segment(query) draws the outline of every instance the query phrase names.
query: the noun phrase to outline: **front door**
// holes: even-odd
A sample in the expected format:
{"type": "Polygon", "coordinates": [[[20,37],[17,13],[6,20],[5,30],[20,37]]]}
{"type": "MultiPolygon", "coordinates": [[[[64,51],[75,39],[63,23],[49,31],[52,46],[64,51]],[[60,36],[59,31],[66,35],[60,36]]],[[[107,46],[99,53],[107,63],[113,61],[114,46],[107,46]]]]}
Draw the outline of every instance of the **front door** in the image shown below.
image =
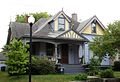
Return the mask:
{"type": "Polygon", "coordinates": [[[78,60],[78,46],[76,45],[69,45],[69,64],[78,64],[79,63],[78,60]]]}
{"type": "Polygon", "coordinates": [[[62,45],[61,49],[62,47],[61,52],[62,50],[61,55],[61,63],[64,64],[68,64],[68,44],[62,44],[62,45]]]}

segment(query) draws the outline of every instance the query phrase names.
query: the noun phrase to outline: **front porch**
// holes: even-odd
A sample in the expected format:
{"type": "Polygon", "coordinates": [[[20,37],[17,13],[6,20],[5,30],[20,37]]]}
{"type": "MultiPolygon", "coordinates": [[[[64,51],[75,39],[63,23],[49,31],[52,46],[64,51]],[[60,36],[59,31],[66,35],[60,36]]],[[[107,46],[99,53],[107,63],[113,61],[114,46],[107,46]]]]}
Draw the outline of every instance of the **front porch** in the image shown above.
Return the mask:
{"type": "MultiPolygon", "coordinates": [[[[32,54],[40,57],[43,56],[47,57],[48,59],[49,60],[55,62],[57,64],[61,64],[64,68],[66,73],[71,73],[69,72],[76,73],[81,72],[82,64],[85,64],[85,41],[72,40],[60,39],[47,39],[33,38],[32,41],[32,54]]],[[[25,43],[29,43],[29,39],[25,39],[24,41],[25,43]]]]}
{"type": "Polygon", "coordinates": [[[59,63],[64,64],[83,64],[85,63],[84,56],[85,52],[84,48],[84,44],[83,42],[77,43],[71,43],[67,42],[69,43],[64,42],[58,43],[42,42],[34,41],[33,39],[32,48],[32,54],[38,56],[45,56],[51,61],[53,61],[57,63],[55,64],[59,63]]]}

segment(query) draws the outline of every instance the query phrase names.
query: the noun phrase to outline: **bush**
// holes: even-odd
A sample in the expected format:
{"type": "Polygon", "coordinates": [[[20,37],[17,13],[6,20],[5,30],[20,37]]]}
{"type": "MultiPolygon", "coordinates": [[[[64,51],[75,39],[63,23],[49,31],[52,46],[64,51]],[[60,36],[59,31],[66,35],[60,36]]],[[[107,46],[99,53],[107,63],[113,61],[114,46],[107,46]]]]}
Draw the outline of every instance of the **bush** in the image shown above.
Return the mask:
{"type": "Polygon", "coordinates": [[[27,66],[29,62],[28,58],[29,56],[29,52],[27,50],[29,47],[30,46],[26,44],[25,46],[21,40],[13,39],[10,43],[9,45],[5,45],[3,49],[4,55],[6,56],[7,60],[6,59],[5,63],[7,66],[7,70],[10,76],[15,75],[16,76],[17,75],[18,76],[22,74],[25,74],[27,71],[28,67],[27,66]]]}
{"type": "Polygon", "coordinates": [[[94,57],[90,59],[90,63],[88,67],[89,67],[89,75],[94,75],[98,74],[99,70],[99,67],[100,63],[98,59],[95,59],[94,57]]]}
{"type": "Polygon", "coordinates": [[[114,64],[114,70],[116,71],[120,71],[120,61],[115,61],[114,64]]]}
{"type": "Polygon", "coordinates": [[[80,73],[82,74],[78,74],[77,77],[76,75],[74,79],[77,80],[87,80],[87,74],[84,73],[80,73]]]}
{"type": "Polygon", "coordinates": [[[101,78],[113,78],[114,77],[114,73],[112,69],[107,69],[105,70],[101,70],[100,75],[101,78]]]}
{"type": "Polygon", "coordinates": [[[54,63],[50,61],[45,58],[42,57],[40,58],[37,57],[32,60],[32,65],[31,70],[32,68],[32,74],[36,75],[40,75],[38,74],[42,75],[47,74],[51,74],[55,73],[55,64],[54,63]]]}

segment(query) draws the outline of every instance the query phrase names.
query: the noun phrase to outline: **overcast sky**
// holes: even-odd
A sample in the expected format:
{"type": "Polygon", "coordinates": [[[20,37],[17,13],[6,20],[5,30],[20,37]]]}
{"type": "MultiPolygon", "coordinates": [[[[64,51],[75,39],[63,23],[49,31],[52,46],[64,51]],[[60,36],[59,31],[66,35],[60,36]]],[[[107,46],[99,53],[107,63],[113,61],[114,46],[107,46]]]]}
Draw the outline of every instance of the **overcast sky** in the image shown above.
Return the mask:
{"type": "Polygon", "coordinates": [[[72,13],[77,13],[78,15],[78,20],[82,20],[82,21],[91,17],[94,15],[95,15],[100,19],[102,23],[106,26],[110,23],[116,20],[120,20],[120,0],[1,0],[0,3],[0,48],[2,48],[6,43],[7,37],[8,27],[10,20],[13,21],[17,13],[18,14],[28,13],[35,12],[48,12],[48,13],[53,15],[55,14],[63,8],[64,12],[68,15],[71,16],[72,13]]]}

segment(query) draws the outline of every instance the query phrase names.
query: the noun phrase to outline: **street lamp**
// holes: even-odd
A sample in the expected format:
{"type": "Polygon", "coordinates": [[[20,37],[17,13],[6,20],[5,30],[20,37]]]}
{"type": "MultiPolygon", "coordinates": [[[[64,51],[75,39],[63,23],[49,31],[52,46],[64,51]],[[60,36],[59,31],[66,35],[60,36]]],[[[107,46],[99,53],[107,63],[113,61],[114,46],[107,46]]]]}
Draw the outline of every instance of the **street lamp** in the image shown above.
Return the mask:
{"type": "Polygon", "coordinates": [[[29,62],[29,82],[31,82],[31,61],[32,49],[32,26],[35,21],[35,19],[32,15],[28,18],[28,22],[30,26],[30,49],[29,62]]]}

